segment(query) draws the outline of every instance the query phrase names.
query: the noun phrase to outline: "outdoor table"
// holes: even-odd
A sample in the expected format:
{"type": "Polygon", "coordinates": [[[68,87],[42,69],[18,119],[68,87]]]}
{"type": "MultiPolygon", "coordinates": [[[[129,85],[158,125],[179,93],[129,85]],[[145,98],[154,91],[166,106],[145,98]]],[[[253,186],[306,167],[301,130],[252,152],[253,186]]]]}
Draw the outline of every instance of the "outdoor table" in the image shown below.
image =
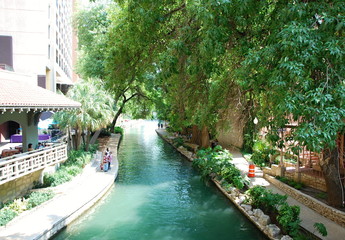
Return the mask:
{"type": "Polygon", "coordinates": [[[20,153],[21,152],[17,149],[4,149],[2,152],[1,157],[6,157],[11,156],[15,154],[20,153]]]}

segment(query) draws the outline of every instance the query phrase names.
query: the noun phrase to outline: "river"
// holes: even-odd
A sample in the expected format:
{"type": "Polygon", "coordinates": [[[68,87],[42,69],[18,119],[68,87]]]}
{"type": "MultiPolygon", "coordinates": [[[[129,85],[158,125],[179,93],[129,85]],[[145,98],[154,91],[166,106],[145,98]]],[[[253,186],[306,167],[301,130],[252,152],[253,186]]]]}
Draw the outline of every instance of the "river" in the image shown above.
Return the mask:
{"type": "Polygon", "coordinates": [[[152,122],[146,122],[125,129],[125,134],[119,149],[118,158],[120,163],[118,179],[109,194],[94,207],[53,238],[57,240],[64,239],[127,240],[162,240],[178,240],[241,239],[265,239],[267,238],[231,204],[228,199],[221,194],[211,182],[207,184],[201,180],[199,174],[192,168],[191,163],[184,158],[168,144],[158,137],[155,131],[156,123],[152,122]]]}

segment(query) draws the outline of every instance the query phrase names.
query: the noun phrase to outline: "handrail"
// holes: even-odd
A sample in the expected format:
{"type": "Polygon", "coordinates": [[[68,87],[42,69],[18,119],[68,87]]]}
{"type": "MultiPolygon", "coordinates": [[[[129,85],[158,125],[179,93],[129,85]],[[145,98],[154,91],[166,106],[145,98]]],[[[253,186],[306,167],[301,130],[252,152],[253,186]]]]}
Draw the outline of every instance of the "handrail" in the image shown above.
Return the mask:
{"type": "Polygon", "coordinates": [[[50,166],[66,160],[67,158],[67,144],[61,143],[50,147],[46,147],[42,149],[35,150],[28,152],[7,157],[0,160],[0,185],[23,176],[42,169],[48,166],[50,166]]]}

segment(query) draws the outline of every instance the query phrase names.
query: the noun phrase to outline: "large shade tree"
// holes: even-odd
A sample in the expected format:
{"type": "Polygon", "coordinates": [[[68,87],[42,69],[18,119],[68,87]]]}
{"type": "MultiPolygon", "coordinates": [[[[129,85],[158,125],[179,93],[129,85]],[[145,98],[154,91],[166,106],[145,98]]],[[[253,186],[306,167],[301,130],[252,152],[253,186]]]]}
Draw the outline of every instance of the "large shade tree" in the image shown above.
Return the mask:
{"type": "Polygon", "coordinates": [[[261,126],[270,128],[270,138],[273,144],[282,145],[276,130],[285,126],[290,116],[300,123],[294,130],[291,139],[313,151],[323,151],[322,169],[327,183],[330,204],[340,207],[343,203],[343,188],[337,172],[339,170],[335,140],[338,133],[344,130],[344,81],[345,69],[344,65],[345,47],[344,35],[345,21],[345,3],[341,0],[301,0],[291,1],[269,0],[265,1],[247,0],[220,1],[210,0],[190,1],[118,0],[116,8],[112,10],[109,27],[109,39],[106,68],[107,82],[115,92],[116,99],[126,99],[139,94],[143,86],[151,86],[156,93],[152,94],[164,116],[177,128],[181,129],[192,125],[196,126],[203,145],[207,145],[207,137],[215,128],[215,124],[223,118],[222,114],[235,106],[245,113],[257,113],[261,126]],[[130,92],[123,96],[124,91],[130,92]]]}
{"type": "Polygon", "coordinates": [[[115,101],[116,109],[110,128],[113,129],[119,117],[124,110],[127,103],[134,100],[138,103],[144,103],[148,98],[148,91],[143,83],[144,75],[141,70],[147,68],[139,68],[136,66],[145,64],[145,52],[147,51],[144,40],[140,41],[136,41],[135,35],[136,30],[128,31],[122,31],[126,29],[127,16],[121,13],[117,5],[113,4],[107,5],[99,4],[79,11],[75,17],[75,26],[77,30],[79,40],[78,45],[80,56],[77,66],[78,73],[84,78],[94,77],[104,80],[104,85],[115,101]]]}

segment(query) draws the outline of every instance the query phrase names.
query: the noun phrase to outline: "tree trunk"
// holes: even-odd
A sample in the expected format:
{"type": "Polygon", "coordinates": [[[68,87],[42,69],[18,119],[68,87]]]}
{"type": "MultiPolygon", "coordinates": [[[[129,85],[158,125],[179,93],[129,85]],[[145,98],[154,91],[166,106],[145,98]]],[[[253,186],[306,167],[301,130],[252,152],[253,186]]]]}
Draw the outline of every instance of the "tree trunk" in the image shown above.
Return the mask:
{"type": "Polygon", "coordinates": [[[205,126],[203,126],[201,133],[201,147],[205,148],[210,147],[210,141],[208,128],[205,126]]]}
{"type": "Polygon", "coordinates": [[[72,137],[70,131],[70,127],[68,127],[67,130],[68,133],[66,134],[68,134],[67,139],[68,151],[72,149],[73,149],[73,144],[72,137]]]}
{"type": "Polygon", "coordinates": [[[198,130],[198,126],[194,125],[192,127],[192,134],[191,143],[196,144],[200,146],[201,144],[200,137],[200,133],[201,135],[199,128],[198,130]]]}
{"type": "Polygon", "coordinates": [[[325,178],[328,197],[328,203],[330,206],[337,207],[342,207],[344,202],[344,190],[339,174],[339,165],[338,150],[339,149],[336,148],[332,149],[328,149],[324,150],[323,154],[323,158],[320,162],[321,168],[325,178]]]}
{"type": "Polygon", "coordinates": [[[87,151],[89,151],[90,139],[91,131],[89,130],[87,130],[86,138],[85,149],[87,151]]]}
{"type": "Polygon", "coordinates": [[[101,132],[101,128],[100,130],[97,130],[93,135],[90,141],[90,144],[94,144],[96,141],[101,132]]]}
{"type": "Polygon", "coordinates": [[[114,128],[116,124],[117,120],[122,112],[125,104],[124,101],[121,106],[117,112],[112,122],[111,127],[111,132],[114,132],[114,128]]]}
{"type": "Polygon", "coordinates": [[[77,150],[79,149],[81,141],[81,130],[77,129],[75,129],[75,133],[74,144],[74,149],[77,150]]]}

